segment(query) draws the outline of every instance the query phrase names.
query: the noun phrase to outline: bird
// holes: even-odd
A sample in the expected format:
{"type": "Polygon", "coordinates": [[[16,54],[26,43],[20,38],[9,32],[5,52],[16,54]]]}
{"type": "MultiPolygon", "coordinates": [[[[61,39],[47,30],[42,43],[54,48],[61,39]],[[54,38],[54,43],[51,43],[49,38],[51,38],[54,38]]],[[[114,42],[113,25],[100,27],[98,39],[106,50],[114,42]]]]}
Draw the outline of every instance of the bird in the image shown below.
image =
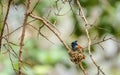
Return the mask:
{"type": "Polygon", "coordinates": [[[78,41],[73,41],[71,44],[71,51],[68,52],[70,57],[70,60],[74,63],[78,64],[80,62],[84,59],[85,59],[85,56],[83,48],[76,42],[78,41]]]}
{"type": "Polygon", "coordinates": [[[71,44],[72,50],[75,51],[80,51],[82,53],[83,52],[83,48],[77,43],[79,41],[73,41],[71,44]]]}

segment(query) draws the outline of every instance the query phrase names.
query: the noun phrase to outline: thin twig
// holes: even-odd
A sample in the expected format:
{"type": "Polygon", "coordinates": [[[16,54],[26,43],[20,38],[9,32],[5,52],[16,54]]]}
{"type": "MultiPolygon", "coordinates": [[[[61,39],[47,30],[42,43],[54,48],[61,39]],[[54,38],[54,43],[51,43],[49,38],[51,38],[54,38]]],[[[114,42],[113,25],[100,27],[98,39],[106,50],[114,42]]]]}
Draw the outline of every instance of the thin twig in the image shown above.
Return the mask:
{"type": "Polygon", "coordinates": [[[17,28],[11,32],[10,32],[7,34],[1,37],[0,38],[1,39],[8,36],[12,34],[16,31],[23,27],[24,26],[21,26],[17,28]]]}
{"type": "Polygon", "coordinates": [[[98,45],[101,47],[103,51],[104,51],[104,50],[103,46],[99,43],[98,45]]]}
{"type": "Polygon", "coordinates": [[[45,26],[44,25],[43,23],[39,28],[37,36],[38,40],[39,38],[39,34],[41,33],[41,29],[45,26]]]}
{"type": "Polygon", "coordinates": [[[19,56],[18,63],[18,75],[22,75],[22,57],[23,43],[25,35],[25,31],[27,23],[27,19],[30,13],[29,14],[30,2],[32,0],[27,0],[27,3],[25,16],[23,26],[21,37],[20,44],[19,56]]]}
{"type": "Polygon", "coordinates": [[[9,51],[9,47],[8,49],[5,44],[3,45],[8,52],[11,64],[12,64],[12,67],[16,74],[17,74],[16,70],[13,63],[10,50],[9,51]]]}
{"type": "Polygon", "coordinates": [[[38,41],[39,39],[39,34],[41,33],[41,29],[44,27],[44,23],[43,25],[42,23],[38,30],[37,37],[38,41]]]}
{"type": "Polygon", "coordinates": [[[99,71],[100,69],[100,72],[104,75],[106,74],[101,70],[99,65],[97,65],[97,64],[93,58],[91,51],[91,40],[88,29],[88,25],[89,25],[86,18],[84,14],[81,6],[79,0],[77,0],[77,4],[79,8],[80,11],[80,15],[85,23],[85,29],[88,40],[88,47],[89,55],[93,63],[97,68],[99,71]]]}
{"type": "MultiPolygon", "coordinates": [[[[5,39],[7,43],[3,44],[6,45],[7,44],[12,51],[14,53],[10,53],[13,54],[13,56],[18,58],[17,54],[13,49],[10,44],[7,38],[4,37],[4,39],[5,39]]],[[[6,53],[6,52],[5,51],[5,53],[6,53]]]]}
{"type": "Polygon", "coordinates": [[[34,9],[36,8],[40,1],[41,0],[38,0],[33,8],[30,13],[33,13],[34,9]]]}
{"type": "Polygon", "coordinates": [[[105,39],[104,39],[101,41],[91,44],[92,45],[99,44],[108,40],[112,39],[112,37],[109,38],[105,39]]]}
{"type": "MultiPolygon", "coordinates": [[[[111,38],[104,39],[95,43],[91,44],[91,46],[95,45],[99,44],[98,45],[106,41],[111,40],[118,42],[117,41],[112,39],[115,37],[109,37],[111,38]]],[[[88,47],[89,46],[85,47],[84,48],[84,49],[88,47]]]]}
{"type": "Polygon", "coordinates": [[[34,19],[28,22],[29,23],[36,21],[36,19],[34,19]]]}
{"type": "MultiPolygon", "coordinates": [[[[9,12],[10,9],[10,5],[12,1],[13,0],[9,0],[8,3],[7,11],[5,17],[4,22],[3,20],[3,25],[0,36],[1,37],[3,36],[5,26],[9,12]]],[[[0,51],[1,51],[2,39],[3,38],[0,38],[0,51]]]]}
{"type": "Polygon", "coordinates": [[[51,27],[52,28],[56,30],[58,34],[59,33],[60,35],[60,31],[56,28],[55,23],[52,24],[51,22],[44,17],[42,18],[47,21],[51,27]]]}
{"type": "Polygon", "coordinates": [[[39,31],[41,30],[39,30],[30,24],[28,25],[30,26],[34,29],[37,30],[40,35],[53,44],[55,44],[46,37],[48,36],[46,36],[39,31]]]}
{"type": "Polygon", "coordinates": [[[82,71],[83,71],[84,75],[88,75],[88,74],[83,67],[81,62],[77,65],[79,65],[79,69],[80,67],[82,71]]]}
{"type": "Polygon", "coordinates": [[[30,14],[31,17],[43,22],[45,26],[47,26],[56,36],[66,48],[69,52],[71,50],[67,44],[62,40],[60,36],[56,33],[51,25],[51,23],[47,21],[43,18],[36,16],[32,14],[30,14]]]}
{"type": "MultiPolygon", "coordinates": [[[[7,23],[6,24],[7,32],[9,35],[9,27],[7,23]]],[[[7,38],[9,41],[9,36],[7,38]]]]}

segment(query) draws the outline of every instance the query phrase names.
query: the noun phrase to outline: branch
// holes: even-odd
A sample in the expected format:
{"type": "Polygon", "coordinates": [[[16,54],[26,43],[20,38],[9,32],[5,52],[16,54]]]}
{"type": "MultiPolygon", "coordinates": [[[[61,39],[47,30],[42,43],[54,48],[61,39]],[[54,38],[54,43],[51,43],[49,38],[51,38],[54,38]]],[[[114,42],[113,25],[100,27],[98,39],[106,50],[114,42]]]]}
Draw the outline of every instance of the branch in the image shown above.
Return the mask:
{"type": "MultiPolygon", "coordinates": [[[[7,45],[11,50],[13,53],[11,53],[13,56],[18,58],[17,54],[14,50],[10,44],[10,43],[7,38],[3,38],[5,39],[7,43],[6,43],[2,45],[4,45],[4,48],[6,44],[7,44],[7,45]]],[[[5,51],[3,54],[6,53],[5,51]]]]}
{"type": "MultiPolygon", "coordinates": [[[[8,3],[7,11],[5,17],[4,22],[3,20],[3,25],[0,36],[1,37],[3,36],[5,26],[9,12],[10,9],[10,5],[12,1],[13,0],[9,0],[8,3]]],[[[1,51],[2,39],[3,38],[0,38],[0,51],[1,51]]]]}
{"type": "Polygon", "coordinates": [[[34,15],[32,14],[30,14],[31,17],[36,19],[37,20],[42,21],[46,27],[48,27],[56,36],[66,48],[68,52],[69,51],[71,50],[68,46],[61,38],[54,30],[52,26],[54,26],[52,24],[45,19],[34,15]]]}
{"type": "Polygon", "coordinates": [[[81,62],[78,64],[82,71],[83,71],[84,75],[88,75],[88,74],[83,67],[81,62]]]}
{"type": "Polygon", "coordinates": [[[24,26],[21,26],[17,28],[11,32],[10,32],[7,34],[1,37],[0,38],[1,39],[8,36],[12,34],[16,31],[23,27],[24,26]]]}
{"type": "Polygon", "coordinates": [[[30,0],[27,0],[27,3],[25,16],[23,26],[21,37],[20,44],[19,56],[18,61],[18,75],[22,75],[22,70],[21,72],[22,68],[22,55],[23,47],[23,43],[25,35],[25,31],[27,23],[27,19],[30,13],[29,12],[30,4],[30,0]]]}
{"type": "Polygon", "coordinates": [[[10,50],[7,48],[5,44],[3,45],[7,51],[9,55],[10,60],[12,67],[15,72],[15,74],[17,74],[16,70],[14,66],[11,54],[10,50]]]}
{"type": "MultiPolygon", "coordinates": [[[[91,44],[91,46],[98,44],[99,45],[104,42],[110,40],[114,40],[112,41],[119,42],[115,40],[112,39],[115,37],[109,37],[111,38],[104,39],[102,40],[91,44]]],[[[83,48],[85,49],[89,46],[85,47],[83,48]]]]}
{"type": "Polygon", "coordinates": [[[93,58],[91,51],[91,40],[88,28],[88,24],[89,25],[87,20],[84,14],[81,6],[79,0],[77,0],[77,4],[79,8],[79,11],[80,15],[85,23],[85,29],[88,40],[88,47],[89,55],[94,65],[97,67],[98,71],[99,71],[104,75],[106,74],[101,70],[99,65],[97,65],[97,64],[93,58]]]}
{"type": "Polygon", "coordinates": [[[28,25],[30,26],[37,31],[38,31],[38,34],[45,38],[47,40],[51,43],[53,44],[55,44],[46,37],[48,36],[46,36],[39,31],[41,30],[39,30],[30,24],[28,25]]]}
{"type": "Polygon", "coordinates": [[[31,11],[30,13],[33,13],[34,9],[36,8],[40,1],[41,0],[37,0],[36,4],[35,5],[31,11]]]}

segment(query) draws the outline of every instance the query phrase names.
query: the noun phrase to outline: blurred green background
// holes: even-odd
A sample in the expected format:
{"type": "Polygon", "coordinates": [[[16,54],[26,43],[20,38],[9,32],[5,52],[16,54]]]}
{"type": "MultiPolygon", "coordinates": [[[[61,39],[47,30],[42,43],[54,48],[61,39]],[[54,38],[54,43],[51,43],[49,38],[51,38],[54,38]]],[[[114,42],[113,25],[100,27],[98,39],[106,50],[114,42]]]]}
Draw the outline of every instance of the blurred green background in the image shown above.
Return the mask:
{"type": "MultiPolygon", "coordinates": [[[[93,45],[91,47],[93,55],[93,57],[98,65],[100,65],[102,69],[105,73],[107,75],[120,75],[120,21],[120,0],[79,0],[89,24],[89,30],[92,42],[93,45]],[[109,38],[113,38],[98,44],[93,44],[95,43],[104,40],[102,39],[107,39],[109,38]]],[[[30,16],[27,21],[33,26],[27,25],[26,30],[24,43],[23,54],[23,66],[22,70],[24,74],[25,75],[82,75],[82,71],[78,68],[78,66],[74,64],[70,61],[69,57],[65,48],[53,33],[46,27],[45,26],[40,29],[40,32],[46,36],[50,41],[46,40],[43,36],[39,35],[37,30],[42,26],[42,23],[33,19],[30,16]],[[34,26],[35,28],[31,27],[34,26]]],[[[86,34],[84,26],[84,22],[80,16],[78,15],[79,13],[78,6],[77,8],[76,0],[71,0],[72,11],[69,2],[66,2],[69,0],[31,0],[30,10],[34,9],[33,14],[38,16],[45,17],[52,23],[53,23],[56,29],[55,30],[69,46],[72,41],[77,40],[80,45],[84,48],[85,52],[86,58],[83,63],[83,65],[88,73],[90,74],[88,75],[93,75],[97,74],[97,70],[96,68],[89,57],[87,48],[86,48],[88,43],[86,34]],[[36,6],[35,8],[33,7],[36,6]]],[[[3,38],[2,46],[2,50],[0,56],[0,75],[16,75],[14,70],[13,69],[14,66],[14,69],[18,70],[18,59],[19,45],[21,34],[21,32],[22,28],[19,28],[19,29],[10,35],[6,37],[8,39],[9,43],[4,39],[3,38]],[[10,52],[7,51],[10,50],[10,52]]],[[[10,11],[7,19],[7,23],[9,30],[5,26],[4,35],[5,35],[13,31],[19,27],[22,26],[24,19],[24,15],[26,8],[25,3],[26,5],[26,0],[13,0],[11,5],[10,7],[10,11]]],[[[2,25],[6,12],[8,0],[0,0],[0,30],[1,32],[2,25]]]]}

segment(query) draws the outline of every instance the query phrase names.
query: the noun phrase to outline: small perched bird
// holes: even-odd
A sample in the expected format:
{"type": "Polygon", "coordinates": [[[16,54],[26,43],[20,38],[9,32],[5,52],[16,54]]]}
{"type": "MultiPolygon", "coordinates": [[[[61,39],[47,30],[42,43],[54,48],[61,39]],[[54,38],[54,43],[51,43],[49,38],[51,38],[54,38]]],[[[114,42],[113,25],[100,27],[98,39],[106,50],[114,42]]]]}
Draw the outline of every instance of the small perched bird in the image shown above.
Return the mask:
{"type": "Polygon", "coordinates": [[[75,63],[77,64],[83,60],[84,59],[85,59],[84,51],[82,47],[76,42],[78,41],[73,41],[71,44],[71,48],[72,46],[71,51],[69,51],[70,60],[75,63]]]}
{"type": "Polygon", "coordinates": [[[83,48],[76,42],[78,41],[73,41],[71,44],[72,50],[75,51],[80,50],[81,54],[83,52],[83,48]]]}

